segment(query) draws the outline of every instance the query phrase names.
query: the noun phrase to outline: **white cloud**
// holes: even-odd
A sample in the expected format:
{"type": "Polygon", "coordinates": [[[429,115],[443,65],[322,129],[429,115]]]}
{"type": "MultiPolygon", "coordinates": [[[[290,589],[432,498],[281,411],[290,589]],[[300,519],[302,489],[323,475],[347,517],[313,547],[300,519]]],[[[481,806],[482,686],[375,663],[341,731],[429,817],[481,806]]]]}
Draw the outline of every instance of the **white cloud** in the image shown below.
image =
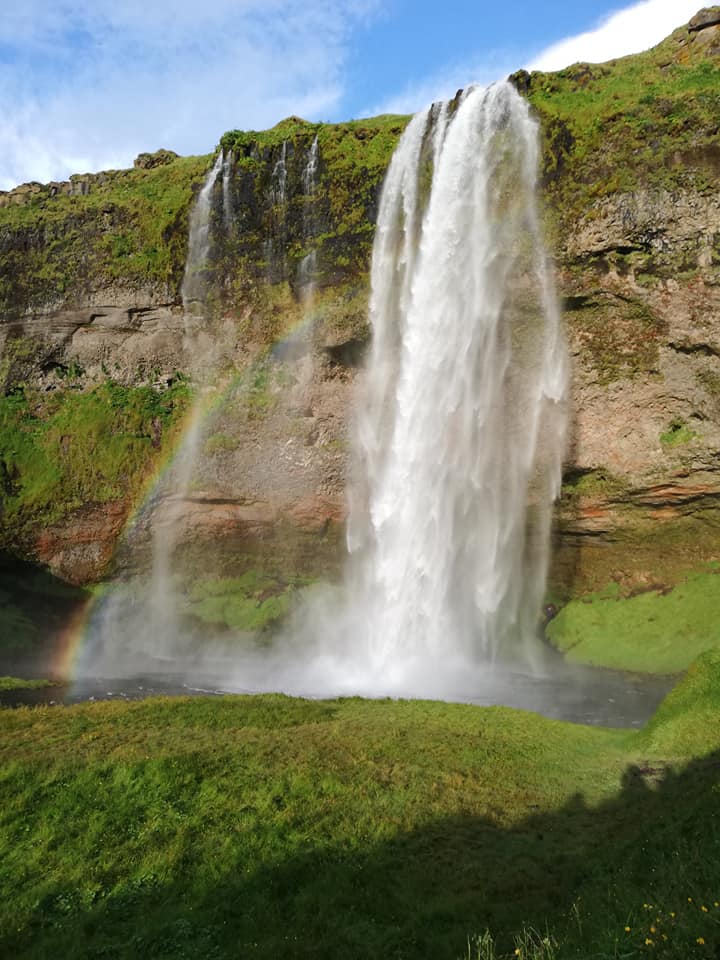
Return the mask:
{"type": "Polygon", "coordinates": [[[208,152],[223,131],[237,126],[263,128],[292,113],[312,119],[334,110],[342,94],[342,72],[350,29],[374,14],[378,0],[307,0],[301,5],[291,0],[216,0],[200,8],[195,0],[71,0],[27,0],[2,13],[0,33],[0,188],[8,189],[21,181],[59,179],[75,172],[130,165],[137,152],[163,146],[185,153],[208,152]]]}
{"type": "Polygon", "coordinates": [[[527,64],[528,69],[548,71],[557,70],[577,62],[599,63],[648,49],[661,41],[695,14],[702,6],[701,0],[645,0],[630,7],[621,10],[603,19],[595,29],[563,40],[544,50],[527,64]]]}
{"type": "MultiPolygon", "coordinates": [[[[527,69],[542,70],[557,70],[579,61],[601,62],[647,49],[655,45],[692,17],[702,5],[701,0],[644,0],[607,16],[594,29],[565,39],[546,48],[525,64],[527,69]]],[[[453,65],[414,84],[410,84],[402,91],[375,105],[368,113],[414,113],[434,101],[450,98],[460,88],[472,83],[486,84],[505,76],[521,67],[520,57],[512,61],[508,54],[495,52],[482,61],[453,65]]]]}

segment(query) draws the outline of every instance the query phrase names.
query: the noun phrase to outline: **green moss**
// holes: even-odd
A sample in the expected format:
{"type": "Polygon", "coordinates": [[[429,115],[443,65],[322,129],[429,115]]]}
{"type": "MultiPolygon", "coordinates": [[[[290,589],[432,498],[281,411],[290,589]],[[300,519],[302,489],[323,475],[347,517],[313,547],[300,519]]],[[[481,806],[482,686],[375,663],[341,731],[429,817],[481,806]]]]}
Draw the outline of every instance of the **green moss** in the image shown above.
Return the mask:
{"type": "Polygon", "coordinates": [[[54,682],[46,679],[24,679],[8,676],[0,676],[0,691],[40,689],[46,688],[54,685],[54,682]]]}
{"type": "Polygon", "coordinates": [[[587,497],[600,498],[610,500],[622,498],[627,495],[629,488],[627,481],[623,478],[618,477],[606,468],[601,467],[583,472],[575,473],[563,479],[562,496],[571,500],[587,497]]]}
{"type": "Polygon", "coordinates": [[[717,570],[692,575],[669,591],[652,590],[626,598],[615,595],[591,595],[569,602],[548,626],[546,632],[549,639],[569,660],[622,670],[659,674],[673,674],[684,670],[700,653],[720,645],[720,583],[717,570]]]}
{"type": "Polygon", "coordinates": [[[720,92],[717,64],[706,44],[682,28],[650,51],[600,64],[576,64],[555,73],[515,74],[514,80],[533,105],[542,121],[544,180],[559,223],[568,226],[587,213],[595,200],[620,192],[630,192],[641,187],[659,187],[671,190],[688,188],[699,192],[716,191],[720,162],[716,139],[720,92]]]}
{"type": "Polygon", "coordinates": [[[205,452],[210,456],[220,452],[227,452],[236,450],[239,445],[239,439],[220,432],[212,435],[208,438],[205,444],[205,452]]]}
{"type": "Polygon", "coordinates": [[[657,372],[660,343],[668,325],[654,314],[652,310],[639,300],[598,295],[593,297],[577,297],[566,300],[566,322],[582,345],[582,362],[595,370],[601,385],[623,378],[628,379],[657,372]]]}
{"type": "Polygon", "coordinates": [[[7,317],[23,313],[29,309],[63,301],[67,296],[85,289],[89,278],[97,287],[99,281],[119,281],[133,285],[161,283],[179,289],[186,254],[188,213],[194,191],[207,170],[208,156],[181,158],[156,168],[115,171],[82,178],[89,185],[86,195],[52,196],[46,189],[28,204],[0,207],[0,312],[7,317]]]}
{"type": "Polygon", "coordinates": [[[134,493],[171,437],[173,426],[187,405],[188,389],[184,383],[178,383],[162,394],[149,387],[130,388],[108,381],[85,392],[70,389],[40,396],[21,390],[0,398],[0,482],[3,492],[3,511],[0,528],[0,540],[10,543],[32,527],[57,521],[78,507],[120,499],[134,493]]]}
{"type": "Polygon", "coordinates": [[[684,445],[697,438],[697,434],[681,419],[674,419],[666,430],[660,434],[659,439],[662,445],[668,447],[672,447],[684,445]]]}
{"type": "Polygon", "coordinates": [[[251,569],[240,577],[217,579],[204,579],[194,583],[189,594],[189,612],[204,623],[228,628],[235,631],[255,633],[267,630],[281,622],[290,611],[295,592],[311,581],[300,579],[282,580],[251,569]]]}

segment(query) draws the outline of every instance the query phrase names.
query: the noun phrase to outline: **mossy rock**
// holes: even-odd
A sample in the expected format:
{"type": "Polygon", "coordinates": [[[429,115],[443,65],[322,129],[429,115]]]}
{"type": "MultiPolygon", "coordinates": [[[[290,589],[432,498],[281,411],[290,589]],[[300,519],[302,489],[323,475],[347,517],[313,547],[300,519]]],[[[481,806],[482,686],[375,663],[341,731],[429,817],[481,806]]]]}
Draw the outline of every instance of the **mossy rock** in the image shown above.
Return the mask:
{"type": "Polygon", "coordinates": [[[255,634],[266,632],[279,625],[289,614],[298,591],[310,584],[309,580],[300,578],[284,579],[272,577],[253,569],[238,577],[215,579],[202,579],[194,583],[190,591],[187,610],[189,614],[206,624],[227,629],[234,632],[255,634]]]}

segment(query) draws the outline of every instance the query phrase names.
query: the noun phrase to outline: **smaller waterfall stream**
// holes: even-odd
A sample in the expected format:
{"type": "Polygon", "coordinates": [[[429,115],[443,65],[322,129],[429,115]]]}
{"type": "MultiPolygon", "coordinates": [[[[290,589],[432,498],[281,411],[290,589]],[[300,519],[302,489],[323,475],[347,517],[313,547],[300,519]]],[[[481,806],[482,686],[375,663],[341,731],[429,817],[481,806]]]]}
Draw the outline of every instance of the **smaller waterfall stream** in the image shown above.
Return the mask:
{"type": "Polygon", "coordinates": [[[213,243],[213,229],[217,215],[215,191],[222,172],[223,209],[228,195],[231,164],[221,150],[210,169],[190,214],[187,259],[181,288],[185,349],[189,359],[188,369],[194,373],[198,393],[182,443],[147,509],[144,519],[150,542],[151,566],[149,578],[135,577],[110,594],[95,616],[95,644],[84,667],[87,675],[99,670],[128,673],[145,663],[166,659],[169,663],[188,652],[181,628],[181,601],[175,583],[174,559],[178,545],[183,516],[198,460],[202,437],[203,383],[207,369],[213,365],[213,342],[207,331],[208,299],[214,281],[210,271],[213,243]]]}
{"type": "MultiPolygon", "coordinates": [[[[180,599],[175,590],[173,576],[173,555],[177,546],[182,512],[192,484],[194,470],[198,461],[202,421],[201,413],[202,399],[198,398],[190,418],[190,424],[164,486],[158,508],[151,520],[152,567],[149,603],[150,651],[172,653],[179,651],[177,639],[180,635],[180,599]]],[[[190,342],[190,354],[195,356],[196,376],[202,382],[203,372],[199,362],[207,352],[203,342],[207,339],[203,326],[207,313],[207,301],[211,283],[208,273],[211,256],[214,209],[213,196],[218,180],[222,174],[223,222],[227,230],[227,205],[229,201],[231,165],[230,157],[220,150],[190,214],[188,251],[181,291],[186,334],[190,342]]]]}
{"type": "Polygon", "coordinates": [[[188,251],[181,289],[183,308],[186,318],[197,315],[204,316],[209,285],[207,273],[211,245],[212,207],[212,196],[216,183],[225,163],[224,152],[220,150],[191,211],[189,228],[188,251]]]}
{"type": "MultiPolygon", "coordinates": [[[[317,190],[317,181],[319,162],[319,153],[318,138],[316,134],[309,150],[307,162],[303,170],[302,181],[305,205],[303,211],[303,235],[306,242],[313,238],[312,242],[315,243],[313,236],[316,228],[316,219],[314,207],[314,202],[317,190]]],[[[314,296],[318,263],[317,246],[313,246],[300,263],[298,279],[302,298],[307,305],[311,305],[314,296]]]]}

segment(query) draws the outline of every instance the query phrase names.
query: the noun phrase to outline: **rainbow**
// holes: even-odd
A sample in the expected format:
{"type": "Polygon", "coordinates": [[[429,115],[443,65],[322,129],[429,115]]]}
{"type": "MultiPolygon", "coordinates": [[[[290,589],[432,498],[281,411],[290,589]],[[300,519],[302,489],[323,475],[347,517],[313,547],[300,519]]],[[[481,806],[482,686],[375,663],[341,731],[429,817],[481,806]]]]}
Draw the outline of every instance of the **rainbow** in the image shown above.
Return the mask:
{"type": "MultiPolygon", "coordinates": [[[[136,526],[144,520],[155,504],[159,491],[193,433],[200,431],[211,415],[223,405],[232,391],[246,382],[266,359],[313,322],[314,312],[307,309],[300,320],[289,328],[285,334],[245,368],[223,378],[212,391],[202,391],[194,399],[186,415],[177,427],[167,449],[154,465],[144,481],[123,526],[118,543],[130,538],[136,526]]],[[[88,653],[94,637],[99,634],[104,604],[113,591],[112,581],[100,585],[92,591],[85,601],[81,602],[55,638],[50,667],[52,678],[72,683],[78,675],[84,654],[88,653]]]]}

